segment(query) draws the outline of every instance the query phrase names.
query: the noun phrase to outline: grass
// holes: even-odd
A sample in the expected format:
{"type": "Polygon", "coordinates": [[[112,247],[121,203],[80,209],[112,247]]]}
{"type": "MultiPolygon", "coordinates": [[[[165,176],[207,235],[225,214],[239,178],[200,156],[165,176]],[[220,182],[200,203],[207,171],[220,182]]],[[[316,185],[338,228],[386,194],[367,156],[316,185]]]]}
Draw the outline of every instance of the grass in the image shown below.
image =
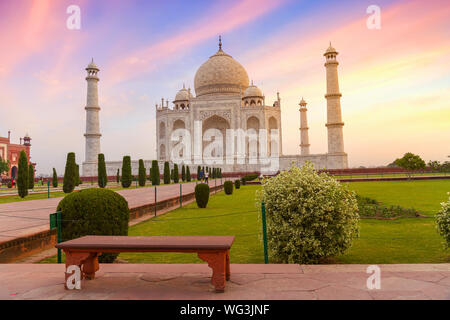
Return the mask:
{"type": "MultiPolygon", "coordinates": [[[[360,237],[354,240],[352,247],[344,254],[330,259],[330,263],[363,264],[422,263],[437,263],[450,262],[450,251],[443,251],[442,240],[435,228],[435,220],[432,216],[439,210],[441,202],[447,199],[446,191],[450,191],[450,181],[442,180],[429,180],[429,181],[375,182],[353,182],[348,185],[360,195],[370,197],[386,204],[398,205],[415,208],[422,214],[430,216],[426,218],[405,218],[394,220],[386,220],[364,219],[360,221],[360,237]]],[[[227,196],[222,192],[212,196],[207,209],[198,209],[194,203],[173,211],[154,220],[152,219],[129,228],[129,234],[134,236],[143,235],[236,235],[236,240],[230,252],[232,263],[263,263],[263,247],[258,235],[262,227],[255,204],[255,192],[260,186],[248,185],[234,191],[233,195],[227,196]],[[212,218],[205,218],[210,216],[219,216],[212,218]],[[225,215],[240,212],[239,214],[225,215]]],[[[193,254],[159,253],[122,253],[119,257],[131,263],[200,263],[201,261],[193,254]]],[[[55,263],[57,258],[53,257],[41,262],[55,263]]]]}

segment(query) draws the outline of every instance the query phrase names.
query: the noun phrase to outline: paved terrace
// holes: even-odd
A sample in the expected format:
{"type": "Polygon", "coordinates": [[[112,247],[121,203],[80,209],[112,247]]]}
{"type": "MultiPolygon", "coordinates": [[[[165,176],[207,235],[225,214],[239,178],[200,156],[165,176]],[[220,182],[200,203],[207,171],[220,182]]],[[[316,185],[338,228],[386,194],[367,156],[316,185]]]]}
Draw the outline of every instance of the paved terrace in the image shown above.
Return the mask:
{"type": "MultiPolygon", "coordinates": [[[[59,198],[43,199],[0,204],[0,243],[39,232],[49,230],[49,214],[55,212],[58,204],[64,198],[59,198]]],[[[136,207],[148,204],[154,204],[154,187],[149,187],[135,188],[133,186],[128,189],[116,191],[123,196],[128,202],[130,209],[136,207]]],[[[171,185],[161,185],[157,187],[157,198],[158,202],[172,198],[180,195],[180,188],[179,184],[173,184],[171,185]]],[[[182,183],[182,194],[188,194],[194,192],[196,182],[182,183]]],[[[209,184],[212,188],[215,184],[215,181],[210,179],[209,184]]],[[[217,179],[217,185],[220,185],[220,179],[217,179]]],[[[225,182],[225,177],[221,182],[225,182]]]]}
{"type": "Polygon", "coordinates": [[[82,290],[64,290],[64,265],[50,264],[0,264],[0,299],[20,300],[25,299],[159,299],[167,300],[172,299],[292,299],[324,300],[331,299],[429,299],[450,300],[450,264],[378,265],[381,269],[381,289],[367,289],[366,282],[370,275],[366,273],[367,265],[278,265],[274,264],[264,265],[231,265],[231,278],[224,293],[215,293],[210,285],[211,270],[204,264],[165,264],[115,264],[101,265],[95,280],[82,280],[82,290]]]}

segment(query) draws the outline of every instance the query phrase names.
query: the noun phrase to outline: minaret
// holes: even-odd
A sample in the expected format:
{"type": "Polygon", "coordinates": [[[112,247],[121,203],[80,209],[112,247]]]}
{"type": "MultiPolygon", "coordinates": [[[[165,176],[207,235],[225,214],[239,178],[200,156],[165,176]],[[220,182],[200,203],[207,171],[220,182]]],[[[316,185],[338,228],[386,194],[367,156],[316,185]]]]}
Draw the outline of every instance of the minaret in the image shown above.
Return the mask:
{"type": "Polygon", "coordinates": [[[85,161],[83,164],[83,176],[97,176],[97,171],[98,155],[100,152],[100,138],[101,136],[99,124],[99,114],[100,108],[98,104],[98,83],[99,79],[97,75],[99,68],[94,64],[93,59],[86,69],[87,73],[86,82],[87,80],[87,103],[85,108],[86,112],[86,133],[84,134],[86,142],[85,149],[85,161]]]}
{"type": "Polygon", "coordinates": [[[343,126],[340,101],[341,93],[339,92],[338,73],[337,69],[338,63],[336,59],[338,52],[332,47],[330,41],[330,45],[324,54],[326,58],[326,63],[324,64],[326,68],[327,92],[324,97],[327,99],[327,121],[326,126],[328,130],[328,154],[334,155],[339,154],[343,155],[344,154],[343,126]]]}
{"type": "Polygon", "coordinates": [[[307,110],[306,105],[307,105],[306,101],[303,98],[299,104],[300,106],[299,112],[300,110],[300,131],[301,145],[300,143],[301,151],[301,155],[309,155],[310,153],[309,146],[310,148],[309,140],[307,116],[307,110]]]}

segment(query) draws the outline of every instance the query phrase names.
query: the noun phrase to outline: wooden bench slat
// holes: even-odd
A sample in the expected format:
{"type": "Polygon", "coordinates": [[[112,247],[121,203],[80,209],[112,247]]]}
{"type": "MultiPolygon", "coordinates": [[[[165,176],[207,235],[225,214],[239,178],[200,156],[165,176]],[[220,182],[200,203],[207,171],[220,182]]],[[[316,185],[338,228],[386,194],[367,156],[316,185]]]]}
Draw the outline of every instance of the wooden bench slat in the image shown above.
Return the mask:
{"type": "Polygon", "coordinates": [[[62,249],[79,249],[92,250],[96,249],[113,250],[143,250],[147,249],[180,250],[223,250],[230,249],[234,240],[234,236],[141,236],[85,236],[80,238],[71,240],[57,244],[56,247],[62,249]]]}

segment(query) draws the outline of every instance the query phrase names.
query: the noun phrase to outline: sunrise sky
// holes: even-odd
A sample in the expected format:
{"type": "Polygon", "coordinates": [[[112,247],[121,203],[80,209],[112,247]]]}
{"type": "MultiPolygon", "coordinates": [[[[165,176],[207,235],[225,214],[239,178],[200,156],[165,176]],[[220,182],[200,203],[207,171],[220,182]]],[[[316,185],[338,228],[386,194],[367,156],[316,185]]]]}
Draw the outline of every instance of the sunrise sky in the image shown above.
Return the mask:
{"type": "Polygon", "coordinates": [[[172,100],[184,83],[192,88],[195,72],[200,65],[216,52],[218,34],[222,35],[224,51],[231,55],[245,67],[249,75],[265,94],[267,104],[272,104],[279,90],[282,103],[283,154],[300,153],[298,104],[302,96],[308,103],[311,153],[323,153],[327,151],[324,53],[330,40],[338,52],[341,101],[343,111],[345,151],[349,154],[349,167],[386,165],[407,151],[419,154],[426,160],[449,160],[450,152],[450,1],[306,1],[284,0],[202,1],[21,0],[13,1],[0,0],[0,136],[6,136],[9,129],[16,144],[27,131],[32,138],[32,161],[37,163],[37,174],[49,174],[54,166],[62,174],[67,152],[76,152],[78,164],[84,161],[84,145],[86,89],[85,69],[92,56],[101,70],[99,88],[101,112],[102,150],[108,160],[121,160],[123,155],[151,160],[155,158],[155,104],[163,97],[172,100]],[[73,3],[81,8],[81,30],[68,30],[66,8],[73,3]],[[367,29],[367,6],[374,4],[381,8],[381,30],[367,29]]]}

